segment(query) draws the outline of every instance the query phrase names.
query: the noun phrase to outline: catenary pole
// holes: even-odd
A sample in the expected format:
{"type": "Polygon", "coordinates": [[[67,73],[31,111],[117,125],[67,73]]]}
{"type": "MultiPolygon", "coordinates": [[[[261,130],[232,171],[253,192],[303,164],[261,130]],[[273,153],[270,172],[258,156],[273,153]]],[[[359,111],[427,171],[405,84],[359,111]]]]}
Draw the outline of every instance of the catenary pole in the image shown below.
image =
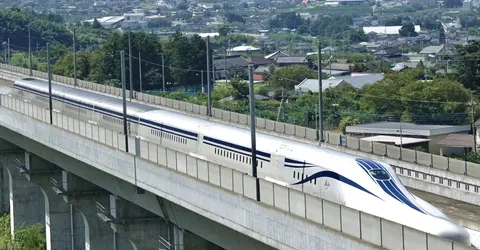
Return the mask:
{"type": "Polygon", "coordinates": [[[319,136],[319,141],[320,145],[323,141],[324,143],[323,132],[323,102],[322,98],[323,98],[322,73],[322,69],[321,62],[322,64],[321,57],[321,46],[319,41],[318,48],[318,67],[317,71],[318,77],[318,106],[319,114],[318,112],[319,132],[318,130],[319,136]]]}
{"type": "Polygon", "coordinates": [[[253,66],[251,63],[248,67],[249,73],[249,95],[250,117],[250,121],[251,139],[252,161],[252,175],[256,180],[256,200],[260,202],[260,193],[259,180],[257,176],[257,171],[258,163],[256,153],[256,136],[255,113],[255,104],[254,91],[253,70],[253,66]]]}
{"type": "Polygon", "coordinates": [[[52,95],[52,91],[51,72],[51,65],[50,52],[49,43],[47,43],[47,69],[48,81],[49,99],[49,104],[50,120],[50,124],[53,124],[53,112],[52,95]]]}
{"type": "Polygon", "coordinates": [[[121,74],[122,88],[123,108],[123,123],[125,139],[125,148],[126,152],[129,152],[128,143],[128,136],[127,119],[127,115],[126,96],[126,90],[125,61],[124,52],[123,50],[119,53],[121,53],[121,74]]]}

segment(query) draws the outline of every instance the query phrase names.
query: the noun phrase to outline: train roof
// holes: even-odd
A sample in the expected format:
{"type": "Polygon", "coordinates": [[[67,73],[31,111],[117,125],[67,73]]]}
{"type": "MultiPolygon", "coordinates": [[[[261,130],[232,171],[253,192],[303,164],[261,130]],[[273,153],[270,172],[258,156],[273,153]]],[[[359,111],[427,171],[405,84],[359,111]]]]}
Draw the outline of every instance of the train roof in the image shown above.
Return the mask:
{"type": "MultiPolygon", "coordinates": [[[[52,83],[52,93],[58,95],[68,96],[68,97],[81,102],[83,100],[87,99],[95,102],[97,106],[103,106],[111,108],[119,113],[123,112],[123,100],[117,97],[100,94],[82,89],[76,88],[71,87],[59,84],[52,83]]],[[[48,81],[40,80],[32,78],[25,78],[20,80],[15,81],[16,86],[21,84],[19,83],[27,84],[31,87],[48,91],[48,81]]],[[[131,102],[127,102],[127,112],[130,114],[136,114],[156,110],[157,108],[150,106],[142,104],[131,102]]]]}

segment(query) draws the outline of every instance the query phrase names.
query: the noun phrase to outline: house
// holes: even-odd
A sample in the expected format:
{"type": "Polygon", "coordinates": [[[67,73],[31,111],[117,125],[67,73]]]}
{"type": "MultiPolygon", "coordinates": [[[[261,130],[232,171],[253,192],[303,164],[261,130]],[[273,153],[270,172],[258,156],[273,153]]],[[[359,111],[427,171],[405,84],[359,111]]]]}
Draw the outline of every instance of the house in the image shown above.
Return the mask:
{"type": "Polygon", "coordinates": [[[444,148],[438,145],[444,139],[451,134],[455,135],[466,134],[470,131],[470,125],[422,125],[409,123],[391,122],[376,122],[378,123],[373,123],[350,126],[346,126],[346,132],[351,135],[362,138],[382,135],[391,137],[396,145],[407,147],[419,146],[419,144],[425,143],[425,146],[428,152],[434,154],[453,155],[451,154],[460,155],[463,151],[463,149],[455,148],[444,148]],[[409,141],[413,141],[410,143],[406,143],[409,141]]]}
{"type": "Polygon", "coordinates": [[[444,51],[444,46],[442,43],[441,45],[435,46],[430,46],[426,47],[419,52],[418,54],[424,58],[423,61],[437,61],[441,58],[440,53],[444,51]]]}
{"type": "Polygon", "coordinates": [[[295,65],[308,65],[308,61],[306,57],[297,57],[291,56],[293,57],[278,57],[276,61],[275,62],[278,67],[283,67],[295,65]]]}
{"type": "MultiPolygon", "coordinates": [[[[317,79],[308,79],[306,78],[299,84],[295,86],[295,91],[297,91],[303,93],[311,91],[312,92],[318,93],[319,87],[319,80],[317,79]]],[[[323,79],[322,82],[322,91],[328,89],[326,88],[342,86],[348,84],[348,83],[341,79],[337,79],[333,78],[334,79],[323,79]]]]}
{"type": "Polygon", "coordinates": [[[276,61],[278,57],[286,57],[290,56],[286,53],[279,51],[277,51],[275,52],[265,56],[265,59],[276,61]]]}
{"type": "Polygon", "coordinates": [[[261,65],[263,66],[258,66],[254,71],[253,75],[254,81],[263,81],[265,74],[269,74],[269,67],[265,65],[261,65]]]}
{"type": "Polygon", "coordinates": [[[227,72],[230,68],[242,68],[247,69],[249,64],[242,56],[238,55],[233,55],[235,56],[218,57],[214,58],[213,62],[215,71],[217,74],[219,71],[220,78],[226,79],[225,70],[226,68],[227,72]]]}
{"type": "Polygon", "coordinates": [[[428,6],[435,6],[437,5],[437,1],[435,0],[408,0],[408,3],[411,5],[428,6]]]}
{"type": "Polygon", "coordinates": [[[339,79],[340,79],[358,89],[362,88],[366,85],[368,84],[372,84],[383,79],[384,77],[385,76],[381,73],[373,74],[364,74],[358,73],[356,74],[352,74],[348,76],[339,76],[334,78],[339,79]]]}
{"type": "Polygon", "coordinates": [[[267,59],[263,56],[252,56],[248,58],[246,58],[246,61],[254,65],[255,66],[268,65],[276,62],[273,60],[267,59]]]}
{"type": "Polygon", "coordinates": [[[380,49],[374,52],[374,56],[375,55],[377,59],[386,58],[391,58],[400,57],[401,55],[400,51],[396,48],[390,47],[388,48],[386,48],[380,49]]]}
{"type": "MultiPolygon", "coordinates": [[[[363,30],[365,34],[374,33],[378,34],[391,35],[399,35],[399,30],[400,30],[402,26],[371,26],[369,27],[363,27],[363,30]]],[[[414,25],[415,30],[417,33],[421,31],[421,29],[420,25],[414,25]]]]}
{"type": "Polygon", "coordinates": [[[363,0],[326,0],[325,4],[339,3],[338,4],[338,5],[349,6],[367,5],[367,1],[363,0]]]}
{"type": "Polygon", "coordinates": [[[255,53],[262,51],[260,50],[262,49],[251,46],[247,46],[243,45],[241,46],[235,47],[231,49],[228,50],[228,55],[230,56],[246,54],[255,53]]]}

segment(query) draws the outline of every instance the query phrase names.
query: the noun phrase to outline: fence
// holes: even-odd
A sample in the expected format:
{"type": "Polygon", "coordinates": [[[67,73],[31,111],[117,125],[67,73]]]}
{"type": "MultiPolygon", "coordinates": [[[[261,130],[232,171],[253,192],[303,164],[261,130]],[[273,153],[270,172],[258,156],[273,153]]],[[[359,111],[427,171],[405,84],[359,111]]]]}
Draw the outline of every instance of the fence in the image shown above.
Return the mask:
{"type": "MultiPolygon", "coordinates": [[[[335,133],[325,132],[324,135],[325,142],[334,145],[347,147],[351,149],[412,163],[427,167],[432,167],[438,169],[469,176],[476,178],[480,178],[480,164],[458,160],[413,150],[407,149],[401,149],[395,146],[372,142],[363,141],[353,137],[348,137],[335,133]]],[[[261,130],[268,132],[296,138],[311,142],[318,142],[318,135],[317,130],[309,128],[266,119],[258,117],[256,119],[256,127],[261,130]]],[[[188,114],[202,117],[208,119],[206,106],[199,105],[138,92],[134,92],[134,98],[139,101],[147,103],[175,109],[188,114]]],[[[212,115],[217,121],[237,125],[249,125],[250,121],[248,115],[223,110],[212,107],[212,115]]],[[[114,87],[81,80],[76,80],[79,87],[121,97],[121,89],[114,87]]],[[[28,69],[4,64],[0,64],[1,69],[26,75],[30,74],[28,69]]],[[[56,75],[52,75],[54,81],[71,85],[75,84],[73,78],[56,75]]],[[[47,73],[34,70],[32,76],[47,79],[47,73]]]]}
{"type": "MultiPolygon", "coordinates": [[[[463,245],[404,226],[375,216],[351,209],[342,205],[263,180],[260,180],[261,203],[268,205],[289,213],[319,224],[381,247],[392,249],[433,249],[437,250],[450,249],[470,249],[463,245]]],[[[130,154],[156,165],[159,168],[150,168],[145,171],[143,179],[151,179],[151,186],[160,185],[157,180],[158,176],[155,172],[164,167],[189,176],[252,199],[256,198],[255,185],[255,178],[238,171],[212,163],[133,137],[129,137],[130,154]]],[[[63,150],[74,150],[58,141],[46,140],[50,135],[36,132],[33,128],[43,126],[52,128],[46,124],[50,122],[48,110],[9,96],[0,95],[0,104],[3,110],[0,114],[0,124],[13,130],[18,131],[34,139],[55,143],[63,150]],[[18,112],[26,116],[14,115],[18,112]]],[[[109,149],[125,151],[124,135],[111,130],[58,113],[53,113],[53,126],[70,132],[69,136],[75,135],[86,138],[93,143],[99,143],[107,147],[103,150],[109,149]]],[[[122,167],[117,160],[115,166],[117,172],[122,172],[122,167]]],[[[76,142],[80,139],[68,138],[70,142],[76,142]]],[[[83,153],[76,152],[70,151],[70,155],[75,155],[83,153]]],[[[131,169],[131,165],[127,161],[124,166],[131,169]]],[[[85,151],[86,158],[90,152],[85,151]]]]}

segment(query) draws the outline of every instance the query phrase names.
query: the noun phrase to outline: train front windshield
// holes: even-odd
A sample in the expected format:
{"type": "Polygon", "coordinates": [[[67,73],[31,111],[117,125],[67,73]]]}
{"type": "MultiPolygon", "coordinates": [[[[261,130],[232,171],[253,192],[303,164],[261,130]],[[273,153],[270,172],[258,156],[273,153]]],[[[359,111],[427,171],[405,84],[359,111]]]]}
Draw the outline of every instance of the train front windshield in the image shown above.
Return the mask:
{"type": "Polygon", "coordinates": [[[378,180],[386,180],[390,179],[390,176],[387,171],[386,171],[382,169],[378,169],[374,170],[370,170],[369,172],[373,178],[377,179],[378,180]]]}

